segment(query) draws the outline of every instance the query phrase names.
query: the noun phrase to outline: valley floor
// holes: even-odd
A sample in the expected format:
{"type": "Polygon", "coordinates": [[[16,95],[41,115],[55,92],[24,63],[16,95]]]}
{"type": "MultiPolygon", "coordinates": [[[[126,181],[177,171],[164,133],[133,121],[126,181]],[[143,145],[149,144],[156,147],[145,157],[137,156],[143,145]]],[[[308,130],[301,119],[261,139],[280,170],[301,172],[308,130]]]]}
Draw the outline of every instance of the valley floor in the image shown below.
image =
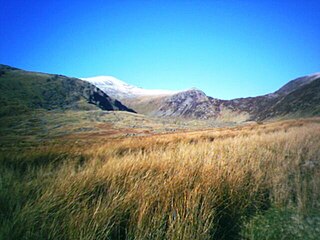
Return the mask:
{"type": "Polygon", "coordinates": [[[319,239],[320,227],[320,118],[314,118],[263,123],[250,123],[240,126],[223,126],[213,122],[183,121],[146,118],[142,115],[96,111],[86,112],[41,112],[1,119],[0,188],[0,239],[319,239]]]}
{"type": "Polygon", "coordinates": [[[42,110],[34,110],[25,114],[0,117],[0,148],[13,147],[30,147],[57,142],[58,143],[66,141],[70,144],[77,142],[84,142],[84,144],[100,141],[106,141],[110,139],[121,138],[133,136],[147,136],[166,133],[180,132],[229,126],[235,126],[235,123],[231,122],[192,120],[181,119],[175,118],[171,119],[167,118],[159,118],[119,111],[104,111],[100,110],[82,111],[70,111],[54,110],[50,111],[42,110]]]}

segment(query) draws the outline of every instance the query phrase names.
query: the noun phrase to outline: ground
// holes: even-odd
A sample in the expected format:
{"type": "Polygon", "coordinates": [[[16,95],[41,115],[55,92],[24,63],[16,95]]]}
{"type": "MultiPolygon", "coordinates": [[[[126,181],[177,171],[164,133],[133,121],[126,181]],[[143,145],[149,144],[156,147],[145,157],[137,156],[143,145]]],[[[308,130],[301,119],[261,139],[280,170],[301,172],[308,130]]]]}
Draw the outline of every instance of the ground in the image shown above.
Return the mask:
{"type": "Polygon", "coordinates": [[[241,125],[223,124],[217,122],[151,118],[131,113],[99,111],[41,111],[21,115],[1,118],[0,189],[0,239],[282,239],[318,239],[320,222],[320,158],[320,118],[310,118],[259,123],[252,122],[241,125]]]}

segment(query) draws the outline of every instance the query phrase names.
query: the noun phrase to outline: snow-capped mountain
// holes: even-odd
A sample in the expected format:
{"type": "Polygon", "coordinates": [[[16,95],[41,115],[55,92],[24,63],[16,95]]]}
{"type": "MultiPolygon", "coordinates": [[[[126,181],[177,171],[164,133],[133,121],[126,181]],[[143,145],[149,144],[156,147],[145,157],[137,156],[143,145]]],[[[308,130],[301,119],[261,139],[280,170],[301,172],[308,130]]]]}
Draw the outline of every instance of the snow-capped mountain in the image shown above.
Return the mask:
{"type": "Polygon", "coordinates": [[[95,76],[97,77],[84,78],[80,78],[83,80],[89,82],[94,85],[101,89],[103,91],[110,96],[120,100],[125,99],[138,97],[151,96],[161,96],[172,95],[176,93],[175,91],[166,90],[146,89],[140,88],[126,83],[114,77],[110,76],[95,76]]]}

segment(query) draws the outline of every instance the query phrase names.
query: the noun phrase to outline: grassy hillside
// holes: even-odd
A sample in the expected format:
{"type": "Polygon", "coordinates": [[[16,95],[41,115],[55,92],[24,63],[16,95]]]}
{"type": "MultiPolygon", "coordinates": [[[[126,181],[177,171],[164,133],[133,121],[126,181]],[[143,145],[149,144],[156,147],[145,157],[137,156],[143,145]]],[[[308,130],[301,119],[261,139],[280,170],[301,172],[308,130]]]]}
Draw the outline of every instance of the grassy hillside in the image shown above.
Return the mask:
{"type": "Polygon", "coordinates": [[[44,109],[48,110],[57,109],[92,110],[96,109],[113,110],[120,110],[131,111],[128,109],[119,102],[111,98],[89,83],[80,80],[75,78],[70,78],[60,75],[55,75],[25,71],[4,65],[0,65],[0,103],[1,105],[0,116],[15,115],[28,112],[28,111],[36,109],[44,109]]]}
{"type": "Polygon", "coordinates": [[[297,117],[316,116],[320,115],[320,77],[312,82],[303,86],[296,90],[289,93],[289,94],[282,98],[275,104],[266,110],[258,114],[258,117],[262,119],[278,117],[297,117]]]}
{"type": "Polygon", "coordinates": [[[9,148],[0,154],[0,239],[318,239],[320,223],[320,163],[320,119],[310,119],[200,131],[149,136],[110,139],[106,141],[81,142],[76,144],[65,144],[41,145],[19,150],[9,148]]]}

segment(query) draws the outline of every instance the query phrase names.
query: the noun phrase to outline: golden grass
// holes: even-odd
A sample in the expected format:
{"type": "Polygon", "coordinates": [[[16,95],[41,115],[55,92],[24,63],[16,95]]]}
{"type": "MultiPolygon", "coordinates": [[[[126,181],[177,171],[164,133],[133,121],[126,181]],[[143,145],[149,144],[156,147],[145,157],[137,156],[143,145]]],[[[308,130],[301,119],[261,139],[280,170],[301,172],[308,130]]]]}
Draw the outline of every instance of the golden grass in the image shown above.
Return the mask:
{"type": "MultiPolygon", "coordinates": [[[[7,215],[12,228],[4,221],[0,226],[5,237],[11,234],[17,238],[28,239],[238,239],[243,220],[272,206],[283,207],[292,207],[302,214],[306,214],[312,209],[319,209],[320,189],[320,128],[319,119],[301,120],[277,122],[259,125],[255,124],[239,127],[180,133],[118,139],[78,146],[63,146],[59,145],[29,150],[25,153],[2,157],[3,175],[20,189],[23,200],[7,215]]],[[[9,186],[6,193],[10,194],[9,186]]]]}

